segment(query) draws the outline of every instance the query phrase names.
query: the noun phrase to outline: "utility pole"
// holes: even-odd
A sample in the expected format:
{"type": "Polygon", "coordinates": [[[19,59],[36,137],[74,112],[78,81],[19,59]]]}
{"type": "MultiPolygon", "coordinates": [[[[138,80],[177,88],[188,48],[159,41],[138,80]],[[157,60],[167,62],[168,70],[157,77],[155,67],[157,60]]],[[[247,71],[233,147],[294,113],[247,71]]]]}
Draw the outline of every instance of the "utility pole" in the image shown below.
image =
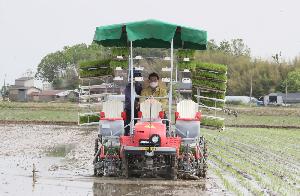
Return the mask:
{"type": "Polygon", "coordinates": [[[251,108],[252,94],[252,93],[253,87],[252,89],[253,85],[252,82],[253,80],[253,76],[251,72],[250,86],[250,100],[249,103],[251,108]]]}
{"type": "Polygon", "coordinates": [[[288,86],[288,82],[286,79],[285,86],[285,107],[287,103],[287,96],[288,86]]]}

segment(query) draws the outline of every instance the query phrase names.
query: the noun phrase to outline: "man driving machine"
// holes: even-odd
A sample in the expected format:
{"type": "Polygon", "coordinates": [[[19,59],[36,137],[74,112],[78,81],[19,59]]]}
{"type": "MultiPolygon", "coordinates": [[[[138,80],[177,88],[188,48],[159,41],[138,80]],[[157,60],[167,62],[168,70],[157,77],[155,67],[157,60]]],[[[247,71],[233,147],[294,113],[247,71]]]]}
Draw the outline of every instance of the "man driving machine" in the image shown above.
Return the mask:
{"type": "MultiPolygon", "coordinates": [[[[153,72],[154,73],[149,74],[148,78],[149,82],[149,86],[148,86],[142,90],[141,95],[141,96],[150,97],[150,96],[157,97],[166,97],[167,95],[166,89],[159,85],[159,77],[157,73],[153,72]]],[[[167,106],[167,99],[158,99],[159,102],[163,104],[162,105],[163,110],[165,110],[167,106]]],[[[141,102],[145,100],[145,98],[141,98],[141,102]]]]}

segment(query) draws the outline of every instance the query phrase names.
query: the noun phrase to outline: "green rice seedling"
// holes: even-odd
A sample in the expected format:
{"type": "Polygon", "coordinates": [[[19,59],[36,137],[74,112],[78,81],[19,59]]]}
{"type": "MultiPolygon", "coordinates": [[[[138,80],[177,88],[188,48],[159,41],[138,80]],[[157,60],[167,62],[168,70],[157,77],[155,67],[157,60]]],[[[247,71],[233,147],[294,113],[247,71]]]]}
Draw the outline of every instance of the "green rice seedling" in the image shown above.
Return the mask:
{"type": "Polygon", "coordinates": [[[195,70],[196,72],[200,72],[201,70],[205,70],[218,73],[226,73],[227,71],[227,67],[226,65],[218,64],[204,63],[200,62],[196,62],[195,70]]]}
{"type": "Polygon", "coordinates": [[[111,60],[110,62],[110,66],[113,70],[114,69],[117,67],[121,67],[123,69],[127,69],[128,67],[128,61],[126,60],[111,60]]]}
{"type": "Polygon", "coordinates": [[[225,99],[225,93],[221,92],[201,92],[201,94],[200,95],[205,97],[214,98],[221,99],[225,99]]]}
{"type": "Polygon", "coordinates": [[[114,57],[119,56],[128,57],[129,55],[129,48],[125,47],[114,47],[113,49],[112,47],[111,53],[114,57]]]}
{"type": "Polygon", "coordinates": [[[226,89],[226,84],[224,83],[218,83],[206,80],[193,80],[193,85],[196,86],[207,88],[215,89],[216,90],[225,91],[226,89]]]}
{"type": "Polygon", "coordinates": [[[187,49],[178,49],[176,53],[177,59],[183,60],[181,59],[186,58],[194,59],[195,55],[195,50],[187,49]]]}
{"type": "Polygon", "coordinates": [[[103,59],[105,60],[100,60],[88,61],[80,62],[79,64],[79,68],[83,70],[87,70],[93,68],[97,68],[108,67],[110,63],[110,59],[103,59]]]}
{"type": "Polygon", "coordinates": [[[79,116],[79,123],[81,124],[95,122],[99,122],[100,116],[100,114],[90,114],[88,115],[83,115],[79,116]]]}
{"type": "Polygon", "coordinates": [[[109,75],[113,75],[113,70],[109,67],[107,68],[103,68],[88,70],[79,70],[79,74],[81,78],[90,77],[96,77],[109,75]]]}
{"type": "MultiPolygon", "coordinates": [[[[282,137],[278,138],[274,137],[277,130],[267,129],[258,129],[262,132],[258,134],[257,129],[234,129],[228,130],[224,132],[215,132],[211,131],[205,132],[205,129],[203,129],[205,137],[208,139],[210,148],[210,154],[217,154],[221,156],[225,165],[228,163],[246,172],[252,176],[255,177],[256,183],[262,190],[266,190],[271,193],[275,193],[295,195],[296,189],[294,182],[299,182],[299,178],[296,171],[294,169],[295,166],[292,159],[284,159],[285,153],[281,152],[273,153],[270,150],[269,145],[278,145],[278,141],[281,142],[282,137]],[[269,137],[265,137],[261,133],[265,134],[269,137]],[[270,137],[270,141],[265,140],[270,137]]],[[[283,133],[287,136],[295,131],[280,130],[279,133],[283,133]]],[[[285,146],[279,144],[282,152],[286,150],[281,146],[285,146]]],[[[295,143],[291,141],[287,143],[295,143]]]]}
{"type": "Polygon", "coordinates": [[[219,168],[213,167],[212,169],[215,174],[220,178],[224,186],[227,190],[236,194],[237,195],[242,195],[238,189],[231,183],[230,183],[228,179],[226,179],[226,178],[222,172],[219,168]]]}
{"type": "Polygon", "coordinates": [[[194,70],[196,65],[194,61],[178,61],[178,62],[177,64],[179,69],[182,70],[186,69],[193,70],[194,70]]]}
{"type": "Polygon", "coordinates": [[[223,103],[225,102],[216,102],[211,100],[205,99],[200,99],[200,104],[202,104],[206,106],[211,107],[223,108],[225,104],[223,103]]]}
{"type": "Polygon", "coordinates": [[[199,71],[197,72],[193,72],[193,76],[192,74],[193,79],[199,80],[203,80],[207,79],[208,80],[212,80],[216,82],[225,82],[227,81],[227,77],[226,74],[222,73],[223,74],[216,73],[205,71],[199,71]]]}

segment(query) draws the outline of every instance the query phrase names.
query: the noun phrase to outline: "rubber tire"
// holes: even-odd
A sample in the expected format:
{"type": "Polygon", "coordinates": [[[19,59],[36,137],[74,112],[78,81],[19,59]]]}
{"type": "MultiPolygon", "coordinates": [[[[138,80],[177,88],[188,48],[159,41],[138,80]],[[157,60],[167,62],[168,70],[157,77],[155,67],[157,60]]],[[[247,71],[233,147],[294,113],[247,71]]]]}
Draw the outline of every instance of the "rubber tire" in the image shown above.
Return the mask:
{"type": "Polygon", "coordinates": [[[171,155],[170,160],[170,166],[168,168],[168,179],[173,180],[177,180],[178,171],[178,167],[176,155],[171,155]]]}

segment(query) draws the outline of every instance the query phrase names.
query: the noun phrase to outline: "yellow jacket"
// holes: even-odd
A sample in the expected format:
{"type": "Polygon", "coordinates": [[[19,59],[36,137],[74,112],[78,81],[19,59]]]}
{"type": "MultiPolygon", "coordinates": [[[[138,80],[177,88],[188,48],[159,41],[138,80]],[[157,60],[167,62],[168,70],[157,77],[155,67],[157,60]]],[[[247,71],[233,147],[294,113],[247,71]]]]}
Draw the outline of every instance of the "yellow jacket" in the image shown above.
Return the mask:
{"type": "MultiPolygon", "coordinates": [[[[156,89],[152,90],[153,89],[149,86],[148,86],[142,90],[141,95],[142,96],[146,96],[161,97],[165,97],[167,96],[167,92],[166,89],[165,89],[160,86],[159,85],[156,89]]],[[[164,111],[167,107],[168,99],[164,98],[166,99],[157,99],[161,104],[162,102],[162,107],[164,111]]],[[[146,99],[144,98],[142,98],[141,97],[140,102],[142,102],[146,99]]]]}

